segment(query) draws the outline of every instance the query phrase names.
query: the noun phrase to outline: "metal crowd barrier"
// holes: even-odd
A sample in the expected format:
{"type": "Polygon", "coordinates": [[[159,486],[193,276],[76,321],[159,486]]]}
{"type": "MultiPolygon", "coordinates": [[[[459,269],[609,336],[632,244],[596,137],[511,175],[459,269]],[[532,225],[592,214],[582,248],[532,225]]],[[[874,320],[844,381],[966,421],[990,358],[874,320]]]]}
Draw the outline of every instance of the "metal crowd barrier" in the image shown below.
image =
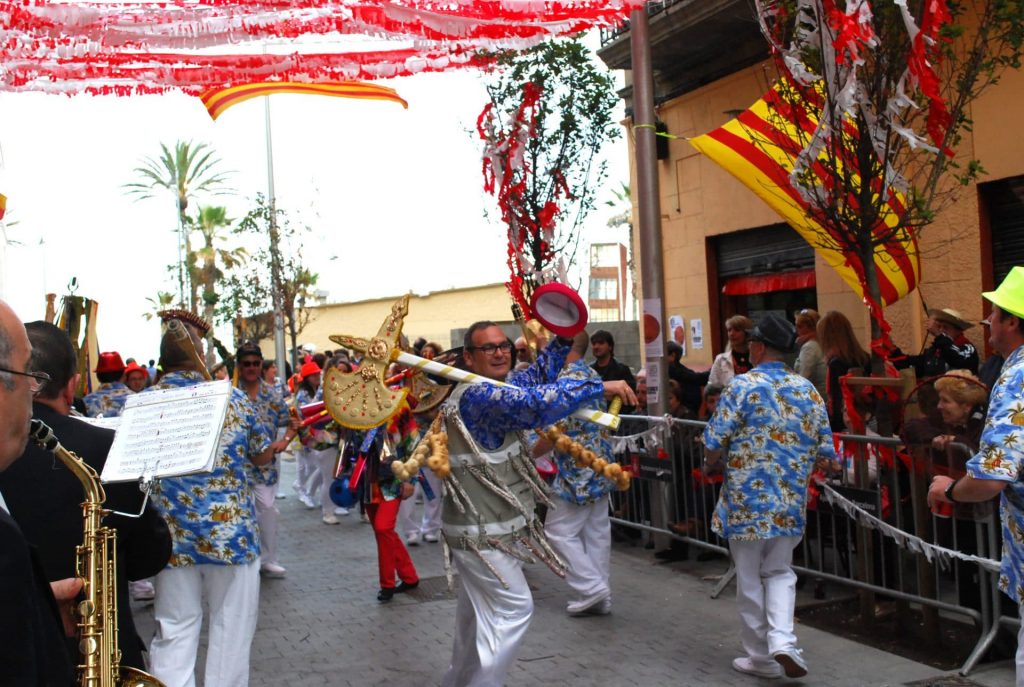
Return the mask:
{"type": "MultiPolygon", "coordinates": [[[[815,595],[823,599],[825,581],[856,589],[861,614],[874,616],[876,594],[895,600],[897,613],[911,604],[919,608],[926,638],[939,639],[941,624],[949,613],[969,618],[979,630],[979,639],[959,671],[967,676],[993,644],[1001,627],[1018,628],[1020,619],[1001,610],[1014,604],[998,590],[998,574],[973,561],[929,559],[921,552],[901,547],[895,540],[861,524],[821,495],[808,510],[806,534],[794,553],[794,569],[815,586],[815,595]]],[[[635,479],[630,490],[612,494],[612,523],[645,534],[666,545],[673,539],[706,550],[728,555],[728,543],[711,531],[711,518],[722,482],[703,472],[703,447],[699,439],[706,424],[699,421],[624,415],[620,436],[614,439],[619,462],[632,467],[635,479]]],[[[930,511],[925,500],[932,475],[951,471],[955,452],[968,449],[956,444],[946,451],[950,462],[944,466],[922,447],[905,448],[901,440],[874,436],[839,435],[851,454],[846,466],[828,480],[836,492],[889,525],[940,547],[999,561],[1001,532],[996,502],[958,506],[938,515],[930,511]]],[[[711,592],[716,598],[734,577],[731,566],[711,592]]]]}

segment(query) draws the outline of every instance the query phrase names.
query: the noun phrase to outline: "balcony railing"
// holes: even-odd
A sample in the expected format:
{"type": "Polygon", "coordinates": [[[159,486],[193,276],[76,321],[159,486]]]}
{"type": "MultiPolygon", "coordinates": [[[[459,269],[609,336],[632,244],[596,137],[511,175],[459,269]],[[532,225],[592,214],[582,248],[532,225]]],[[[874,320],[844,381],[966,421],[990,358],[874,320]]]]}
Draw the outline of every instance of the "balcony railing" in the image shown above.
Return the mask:
{"type": "MultiPolygon", "coordinates": [[[[611,29],[600,29],[600,44],[602,48],[630,30],[630,26],[628,20],[619,26],[611,29]]],[[[646,3],[646,7],[647,13],[649,18],[661,13],[671,6],[687,1],[688,0],[659,0],[646,3]]]]}

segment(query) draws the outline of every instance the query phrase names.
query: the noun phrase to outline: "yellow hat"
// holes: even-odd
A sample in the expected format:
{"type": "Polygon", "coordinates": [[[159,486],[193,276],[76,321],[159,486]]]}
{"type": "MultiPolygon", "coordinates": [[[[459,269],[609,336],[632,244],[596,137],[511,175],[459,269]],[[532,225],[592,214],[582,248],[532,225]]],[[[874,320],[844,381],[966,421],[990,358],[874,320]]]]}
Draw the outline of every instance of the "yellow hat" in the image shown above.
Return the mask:
{"type": "Polygon", "coordinates": [[[1024,266],[1014,266],[996,290],[991,292],[983,292],[983,297],[998,306],[1002,310],[1024,319],[1024,266]]]}

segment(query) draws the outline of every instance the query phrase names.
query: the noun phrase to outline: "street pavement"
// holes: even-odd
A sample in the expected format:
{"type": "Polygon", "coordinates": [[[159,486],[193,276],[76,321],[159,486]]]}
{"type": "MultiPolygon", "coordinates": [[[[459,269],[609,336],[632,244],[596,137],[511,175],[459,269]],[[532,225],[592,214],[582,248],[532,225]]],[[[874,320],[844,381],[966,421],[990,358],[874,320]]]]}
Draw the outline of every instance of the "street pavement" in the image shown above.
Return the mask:
{"type": "MultiPolygon", "coordinates": [[[[613,611],[609,616],[574,618],[565,613],[566,585],[542,564],[527,566],[527,577],[534,590],[535,612],[526,640],[508,677],[508,687],[531,687],[535,685],[637,687],[728,685],[816,685],[838,687],[904,685],[1008,687],[1013,684],[1013,663],[984,664],[966,679],[800,624],[796,630],[811,672],[804,680],[763,680],[734,672],[730,661],[741,653],[732,586],[717,599],[709,598],[713,583],[701,577],[725,571],[725,561],[660,565],[645,548],[615,544],[612,555],[613,611]]],[[[287,578],[262,580],[260,618],[252,652],[251,686],[426,687],[439,684],[450,659],[456,600],[446,590],[441,544],[422,543],[409,549],[424,584],[412,594],[397,595],[389,605],[377,602],[376,546],[370,525],[361,522],[356,511],[333,526],[322,524],[319,509],[308,510],[290,493],[294,463],[285,461],[281,482],[289,497],[278,501],[281,517],[281,563],[288,568],[287,578]]],[[[133,601],[138,627],[147,643],[153,634],[152,610],[133,601]]]]}

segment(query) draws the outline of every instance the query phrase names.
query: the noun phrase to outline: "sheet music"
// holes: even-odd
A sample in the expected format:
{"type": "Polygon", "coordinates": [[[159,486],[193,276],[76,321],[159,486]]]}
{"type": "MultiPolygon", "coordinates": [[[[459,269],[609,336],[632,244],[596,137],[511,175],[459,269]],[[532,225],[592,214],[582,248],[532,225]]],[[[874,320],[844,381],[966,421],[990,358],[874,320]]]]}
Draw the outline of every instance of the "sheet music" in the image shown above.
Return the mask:
{"type": "Polygon", "coordinates": [[[232,388],[228,379],[185,387],[164,389],[133,395],[128,399],[101,477],[103,482],[132,481],[144,475],[148,477],[169,477],[210,471],[217,454],[219,440],[232,388]]]}

